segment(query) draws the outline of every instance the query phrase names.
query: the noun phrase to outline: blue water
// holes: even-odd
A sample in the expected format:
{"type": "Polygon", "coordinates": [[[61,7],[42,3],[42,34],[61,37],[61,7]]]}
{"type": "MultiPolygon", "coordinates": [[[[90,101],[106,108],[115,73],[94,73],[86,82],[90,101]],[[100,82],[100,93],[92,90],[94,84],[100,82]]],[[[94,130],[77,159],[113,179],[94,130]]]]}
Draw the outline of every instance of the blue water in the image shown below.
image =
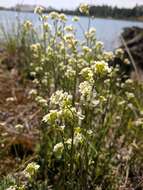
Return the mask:
{"type": "MultiPolygon", "coordinates": [[[[95,20],[91,19],[91,27],[95,27],[97,32],[97,39],[103,42],[106,50],[113,50],[119,46],[120,42],[120,36],[122,32],[125,27],[130,27],[135,26],[142,27],[143,29],[143,22],[130,21],[116,20],[108,19],[104,19],[96,18],[95,20]]],[[[0,26],[1,24],[6,27],[4,28],[7,30],[11,30],[15,28],[15,24],[19,18],[20,22],[22,22],[27,19],[30,20],[37,28],[39,25],[39,20],[37,16],[33,13],[20,13],[9,11],[0,11],[0,26]]],[[[77,37],[80,39],[82,39],[83,35],[83,33],[80,27],[77,23],[74,23],[70,20],[72,20],[72,16],[68,16],[68,19],[67,24],[70,25],[72,24],[76,27],[77,31],[77,37]]],[[[86,31],[86,29],[88,26],[88,18],[86,17],[81,17],[80,20],[80,24],[86,31]]]]}

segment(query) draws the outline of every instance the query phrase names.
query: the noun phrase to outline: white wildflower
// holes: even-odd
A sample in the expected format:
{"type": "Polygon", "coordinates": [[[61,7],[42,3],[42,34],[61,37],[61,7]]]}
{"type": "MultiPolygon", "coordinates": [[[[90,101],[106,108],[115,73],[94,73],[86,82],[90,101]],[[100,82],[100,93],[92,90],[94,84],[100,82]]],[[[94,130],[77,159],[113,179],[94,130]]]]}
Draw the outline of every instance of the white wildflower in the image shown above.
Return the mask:
{"type": "Polygon", "coordinates": [[[83,69],[82,69],[80,73],[80,75],[86,79],[87,80],[88,80],[92,81],[93,79],[93,70],[92,72],[91,68],[87,67],[83,69]]]}
{"type": "Polygon", "coordinates": [[[109,68],[108,63],[104,61],[96,61],[94,65],[92,67],[93,70],[96,74],[103,75],[107,73],[110,73],[111,72],[111,68],[109,68]]]}
{"type": "Polygon", "coordinates": [[[134,94],[130,92],[126,92],[126,95],[128,99],[132,99],[136,97],[135,96],[134,94]]]}
{"type": "Polygon", "coordinates": [[[79,21],[79,17],[76,16],[72,18],[73,23],[74,22],[78,22],[79,21]]]}
{"type": "Polygon", "coordinates": [[[89,14],[89,5],[85,3],[84,3],[80,4],[80,5],[79,9],[81,13],[85,14],[89,14]]]}
{"type": "Polygon", "coordinates": [[[32,25],[31,21],[28,21],[28,20],[24,22],[24,26],[23,24],[25,30],[30,30],[31,29],[33,25],[32,25]]]}
{"type": "Polygon", "coordinates": [[[124,59],[124,64],[129,65],[130,65],[130,63],[129,59],[125,58],[127,59],[124,59]]]}
{"type": "Polygon", "coordinates": [[[80,83],[79,88],[79,92],[81,93],[82,97],[80,98],[87,98],[89,100],[91,96],[92,92],[92,88],[91,84],[87,81],[83,81],[85,82],[80,83]]]}
{"type": "Polygon", "coordinates": [[[121,60],[123,57],[124,53],[123,49],[119,48],[120,49],[116,49],[115,53],[116,57],[120,58],[121,60]]]}
{"type": "Polygon", "coordinates": [[[35,8],[34,13],[41,15],[43,13],[44,9],[43,7],[39,6],[35,8]]]}
{"type": "Polygon", "coordinates": [[[50,16],[52,20],[58,20],[59,18],[59,14],[58,13],[53,11],[54,12],[52,12],[48,15],[50,16]]]}
{"type": "Polygon", "coordinates": [[[29,92],[29,96],[36,96],[37,94],[37,90],[35,89],[31,89],[29,92]]]}
{"type": "Polygon", "coordinates": [[[62,22],[66,22],[67,20],[67,18],[65,14],[61,13],[60,15],[59,13],[59,18],[62,22]]]}
{"type": "Polygon", "coordinates": [[[40,104],[41,106],[46,107],[47,105],[47,100],[41,97],[42,96],[37,96],[36,98],[36,102],[40,104]]]}
{"type": "Polygon", "coordinates": [[[28,164],[25,170],[24,171],[25,176],[29,178],[32,178],[38,171],[38,170],[40,167],[37,163],[33,162],[29,164],[28,164]]]}
{"type": "Polygon", "coordinates": [[[91,48],[90,48],[87,46],[83,46],[82,49],[85,54],[87,53],[91,53],[92,52],[91,48]]]}
{"type": "Polygon", "coordinates": [[[53,124],[55,123],[58,118],[59,120],[59,112],[56,110],[50,110],[50,113],[46,114],[43,118],[42,120],[44,123],[53,124]]]}
{"type": "Polygon", "coordinates": [[[56,144],[54,147],[53,151],[56,152],[60,152],[58,151],[62,152],[64,148],[63,143],[59,142],[61,143],[56,144]]]}
{"type": "Polygon", "coordinates": [[[67,26],[63,29],[68,32],[73,32],[74,29],[72,25],[68,25],[70,26],[67,26]]]}

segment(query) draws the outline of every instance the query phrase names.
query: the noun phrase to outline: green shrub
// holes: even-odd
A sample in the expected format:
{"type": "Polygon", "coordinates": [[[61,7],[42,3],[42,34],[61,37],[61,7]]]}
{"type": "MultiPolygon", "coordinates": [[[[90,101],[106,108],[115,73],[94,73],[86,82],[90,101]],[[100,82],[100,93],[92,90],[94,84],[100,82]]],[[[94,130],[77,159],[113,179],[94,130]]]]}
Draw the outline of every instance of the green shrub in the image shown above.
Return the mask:
{"type": "MultiPolygon", "coordinates": [[[[117,50],[114,54],[110,52],[105,52],[102,43],[96,40],[96,30],[91,28],[84,34],[84,41],[80,41],[76,39],[76,29],[71,26],[66,26],[67,19],[65,15],[53,12],[46,16],[42,14],[42,8],[37,8],[36,10],[42,23],[43,33],[43,39],[42,43],[37,42],[30,46],[32,59],[29,70],[31,75],[34,79],[35,89],[29,93],[33,96],[43,111],[43,118],[41,124],[41,140],[39,148],[37,162],[41,166],[34,182],[28,182],[29,186],[25,186],[29,189],[73,189],[77,190],[98,189],[114,190],[119,189],[134,188],[138,183],[134,184],[134,177],[138,176],[142,171],[142,153],[143,135],[142,131],[143,123],[143,96],[142,92],[143,88],[142,84],[135,82],[130,79],[124,79],[120,77],[119,67],[114,66],[114,60],[117,58],[124,62],[123,50],[117,50]],[[52,29],[48,23],[49,17],[52,21],[52,29]]],[[[88,6],[81,6],[81,10],[88,14],[88,6]]],[[[79,19],[73,19],[75,22],[79,19]]]]}

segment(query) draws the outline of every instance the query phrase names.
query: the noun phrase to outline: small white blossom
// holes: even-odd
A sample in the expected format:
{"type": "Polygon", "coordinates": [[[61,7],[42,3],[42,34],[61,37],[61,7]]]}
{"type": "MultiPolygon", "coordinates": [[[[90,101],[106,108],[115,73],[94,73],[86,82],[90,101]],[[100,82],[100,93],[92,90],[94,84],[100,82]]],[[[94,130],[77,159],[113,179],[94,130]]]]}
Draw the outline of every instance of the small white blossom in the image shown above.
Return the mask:
{"type": "Polygon", "coordinates": [[[66,22],[67,20],[67,18],[65,14],[61,13],[60,15],[59,13],[59,18],[62,22],[66,22]]]}
{"type": "Polygon", "coordinates": [[[78,22],[79,21],[79,17],[76,16],[72,18],[73,23],[74,22],[78,22]]]}
{"type": "Polygon", "coordinates": [[[79,9],[81,13],[85,14],[89,14],[89,5],[85,3],[84,3],[80,4],[80,5],[79,9]]]}
{"type": "Polygon", "coordinates": [[[87,98],[89,100],[91,96],[92,92],[92,88],[91,84],[87,81],[83,81],[85,82],[80,83],[79,88],[79,92],[81,93],[82,97],[80,98],[84,98],[82,99],[87,98]]]}
{"type": "Polygon", "coordinates": [[[27,21],[29,20],[25,21],[23,25],[25,30],[27,30],[27,31],[31,29],[33,25],[32,25],[31,21],[27,21]]]}
{"type": "Polygon", "coordinates": [[[40,104],[41,106],[46,107],[47,105],[47,100],[41,97],[42,96],[37,96],[36,98],[36,102],[40,104]]]}
{"type": "Polygon", "coordinates": [[[59,117],[59,112],[56,110],[50,110],[50,113],[46,114],[43,118],[42,120],[45,124],[46,123],[52,124],[56,122],[56,121],[59,117]]]}
{"type": "Polygon", "coordinates": [[[128,99],[132,99],[136,97],[135,96],[133,93],[127,92],[126,91],[126,95],[128,99]]]}
{"type": "Polygon", "coordinates": [[[37,163],[33,162],[29,164],[28,164],[25,170],[24,169],[24,173],[26,177],[31,178],[35,175],[40,167],[37,163]]]}
{"type": "Polygon", "coordinates": [[[124,59],[124,64],[129,65],[130,65],[130,63],[129,59],[125,58],[127,59],[124,59]]]}
{"type": "Polygon", "coordinates": [[[61,90],[62,91],[57,91],[52,95],[50,99],[50,103],[53,105],[61,105],[59,106],[64,107],[70,105],[71,105],[72,96],[70,95],[66,92],[64,92],[61,90]]]}
{"type": "Polygon", "coordinates": [[[44,9],[43,7],[39,6],[35,8],[34,13],[41,15],[43,13],[44,9]]]}
{"type": "Polygon", "coordinates": [[[54,147],[53,151],[56,152],[60,152],[58,151],[62,152],[64,148],[63,143],[59,142],[61,143],[56,144],[54,147]]]}
{"type": "Polygon", "coordinates": [[[96,74],[103,75],[107,73],[110,73],[111,72],[111,68],[109,68],[108,63],[104,61],[96,61],[94,65],[92,67],[93,70],[96,74]]]}
{"type": "Polygon", "coordinates": [[[82,49],[84,53],[91,53],[92,52],[91,48],[90,48],[87,46],[83,46],[82,49]]]}
{"type": "Polygon", "coordinates": [[[59,14],[58,13],[53,11],[54,12],[52,12],[48,15],[50,16],[52,20],[58,20],[59,18],[59,14]]]}
{"type": "Polygon", "coordinates": [[[67,26],[63,29],[68,32],[73,32],[74,29],[72,25],[68,26],[67,26]]]}
{"type": "Polygon", "coordinates": [[[90,67],[85,67],[87,68],[82,69],[80,73],[80,75],[86,79],[87,80],[88,80],[92,81],[93,79],[93,72],[90,67]]]}
{"type": "Polygon", "coordinates": [[[121,58],[122,60],[124,53],[123,49],[119,48],[120,49],[116,49],[115,53],[116,57],[121,58]]]}
{"type": "Polygon", "coordinates": [[[88,32],[85,33],[86,38],[90,38],[95,37],[96,33],[96,29],[94,28],[90,28],[88,32]]]}

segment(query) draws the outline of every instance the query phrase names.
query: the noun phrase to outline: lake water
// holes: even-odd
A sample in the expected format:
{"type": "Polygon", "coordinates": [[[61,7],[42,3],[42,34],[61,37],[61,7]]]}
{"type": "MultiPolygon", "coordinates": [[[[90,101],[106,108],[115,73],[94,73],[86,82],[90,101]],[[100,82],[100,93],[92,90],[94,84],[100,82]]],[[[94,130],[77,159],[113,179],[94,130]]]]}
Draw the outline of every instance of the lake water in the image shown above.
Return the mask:
{"type": "MultiPolygon", "coordinates": [[[[122,32],[125,27],[130,27],[134,26],[141,27],[143,28],[143,22],[129,21],[117,20],[107,19],[103,19],[97,18],[93,20],[91,20],[91,27],[95,27],[97,32],[97,39],[103,42],[106,50],[113,50],[118,47],[119,47],[120,41],[120,36],[122,32]]],[[[17,18],[22,22],[25,20],[31,20],[32,23],[36,26],[40,25],[39,24],[39,21],[37,16],[33,13],[20,13],[9,11],[0,11],[0,24],[4,25],[6,30],[10,30],[10,27],[16,23],[17,19],[17,18]]],[[[68,25],[72,24],[76,27],[77,31],[77,37],[78,39],[82,39],[83,35],[82,31],[78,24],[72,22],[72,16],[68,16],[68,20],[67,23],[68,25]]],[[[80,19],[80,23],[85,30],[87,30],[86,29],[88,25],[88,18],[86,17],[81,17],[80,19]]]]}

